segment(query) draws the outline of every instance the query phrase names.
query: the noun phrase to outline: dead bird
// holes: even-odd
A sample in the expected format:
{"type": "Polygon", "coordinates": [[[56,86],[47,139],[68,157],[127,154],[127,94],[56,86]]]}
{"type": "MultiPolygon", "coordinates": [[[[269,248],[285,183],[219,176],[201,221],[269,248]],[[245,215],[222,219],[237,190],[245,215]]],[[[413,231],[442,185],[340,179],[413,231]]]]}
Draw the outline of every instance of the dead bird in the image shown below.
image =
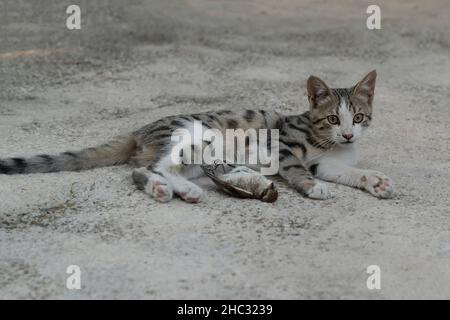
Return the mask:
{"type": "Polygon", "coordinates": [[[275,202],[278,197],[278,192],[275,187],[274,183],[258,172],[244,166],[235,166],[223,163],[217,163],[217,162],[211,165],[203,165],[202,168],[206,175],[217,185],[219,189],[232,196],[242,198],[251,198],[258,199],[264,202],[275,202]]]}

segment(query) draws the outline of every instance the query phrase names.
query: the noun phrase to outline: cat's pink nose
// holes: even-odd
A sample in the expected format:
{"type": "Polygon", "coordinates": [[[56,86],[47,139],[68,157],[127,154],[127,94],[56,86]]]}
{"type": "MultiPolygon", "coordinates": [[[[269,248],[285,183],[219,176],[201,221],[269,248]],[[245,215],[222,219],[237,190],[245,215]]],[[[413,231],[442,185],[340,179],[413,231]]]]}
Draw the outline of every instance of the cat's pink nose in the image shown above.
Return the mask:
{"type": "Polygon", "coordinates": [[[353,134],[342,134],[342,135],[345,139],[350,140],[353,138],[353,134]]]}

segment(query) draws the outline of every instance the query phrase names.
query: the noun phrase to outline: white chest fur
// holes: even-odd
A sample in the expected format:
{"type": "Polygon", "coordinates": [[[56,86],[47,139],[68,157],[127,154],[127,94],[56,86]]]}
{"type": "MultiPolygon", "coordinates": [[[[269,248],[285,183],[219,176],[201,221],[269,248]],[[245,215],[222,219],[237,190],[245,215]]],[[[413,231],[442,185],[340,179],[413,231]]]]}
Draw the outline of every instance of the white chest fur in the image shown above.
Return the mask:
{"type": "Polygon", "coordinates": [[[357,164],[359,156],[357,147],[355,144],[342,146],[338,145],[334,148],[325,152],[319,154],[313,155],[307,158],[306,163],[307,167],[315,164],[322,163],[336,163],[336,162],[348,165],[349,166],[353,166],[357,164]]]}

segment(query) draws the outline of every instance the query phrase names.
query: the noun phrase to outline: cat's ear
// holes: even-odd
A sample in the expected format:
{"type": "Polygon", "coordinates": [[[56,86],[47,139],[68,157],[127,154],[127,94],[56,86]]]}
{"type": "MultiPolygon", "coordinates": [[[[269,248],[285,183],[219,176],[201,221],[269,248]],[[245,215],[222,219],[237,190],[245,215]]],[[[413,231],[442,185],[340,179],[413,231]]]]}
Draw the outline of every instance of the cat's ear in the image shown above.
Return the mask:
{"type": "Polygon", "coordinates": [[[362,80],[358,82],[354,88],[353,93],[355,95],[367,100],[367,101],[370,105],[372,103],[375,91],[375,86],[377,74],[375,69],[374,71],[369,72],[362,80]]]}
{"type": "Polygon", "coordinates": [[[330,99],[331,95],[331,91],[324,81],[317,77],[311,75],[307,81],[307,86],[308,98],[310,103],[311,109],[321,104],[330,99]]]}

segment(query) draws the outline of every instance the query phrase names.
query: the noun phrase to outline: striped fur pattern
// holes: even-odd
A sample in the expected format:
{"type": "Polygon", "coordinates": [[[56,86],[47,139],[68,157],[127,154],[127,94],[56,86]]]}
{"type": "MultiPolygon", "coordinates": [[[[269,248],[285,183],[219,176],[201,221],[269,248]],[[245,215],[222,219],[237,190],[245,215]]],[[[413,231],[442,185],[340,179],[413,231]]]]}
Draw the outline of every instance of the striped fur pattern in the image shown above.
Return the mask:
{"type": "Polygon", "coordinates": [[[227,129],[279,129],[279,175],[288,181],[297,191],[310,198],[327,199],[330,195],[325,184],[316,178],[336,182],[366,190],[377,197],[386,198],[392,195],[392,185],[390,179],[376,171],[361,170],[354,168],[356,161],[355,141],[359,139],[372,120],[372,106],[375,84],[376,72],[372,71],[353,87],[345,89],[331,89],[319,78],[312,76],[308,79],[307,85],[310,110],[300,115],[286,116],[272,111],[256,110],[246,110],[237,112],[226,110],[196,114],[171,116],[161,119],[125,136],[120,137],[111,142],[95,148],[90,148],[75,152],[65,152],[55,156],[41,155],[29,158],[12,158],[0,160],[0,174],[19,174],[82,170],[97,167],[128,163],[140,168],[133,172],[133,179],[137,186],[161,202],[169,201],[175,195],[188,202],[198,202],[203,190],[188,179],[201,175],[202,171],[198,165],[175,165],[169,156],[173,146],[171,142],[172,133],[179,128],[190,128],[194,120],[201,121],[204,127],[217,129],[223,132],[227,129]]]}
{"type": "Polygon", "coordinates": [[[64,152],[58,155],[48,155],[44,154],[35,156],[30,158],[21,158],[17,157],[5,159],[0,159],[0,174],[16,174],[43,173],[65,171],[76,171],[85,170],[97,167],[116,165],[126,163],[132,154],[134,154],[136,147],[136,140],[130,136],[121,136],[110,142],[106,143],[94,148],[89,148],[78,151],[70,151],[64,152]]]}

